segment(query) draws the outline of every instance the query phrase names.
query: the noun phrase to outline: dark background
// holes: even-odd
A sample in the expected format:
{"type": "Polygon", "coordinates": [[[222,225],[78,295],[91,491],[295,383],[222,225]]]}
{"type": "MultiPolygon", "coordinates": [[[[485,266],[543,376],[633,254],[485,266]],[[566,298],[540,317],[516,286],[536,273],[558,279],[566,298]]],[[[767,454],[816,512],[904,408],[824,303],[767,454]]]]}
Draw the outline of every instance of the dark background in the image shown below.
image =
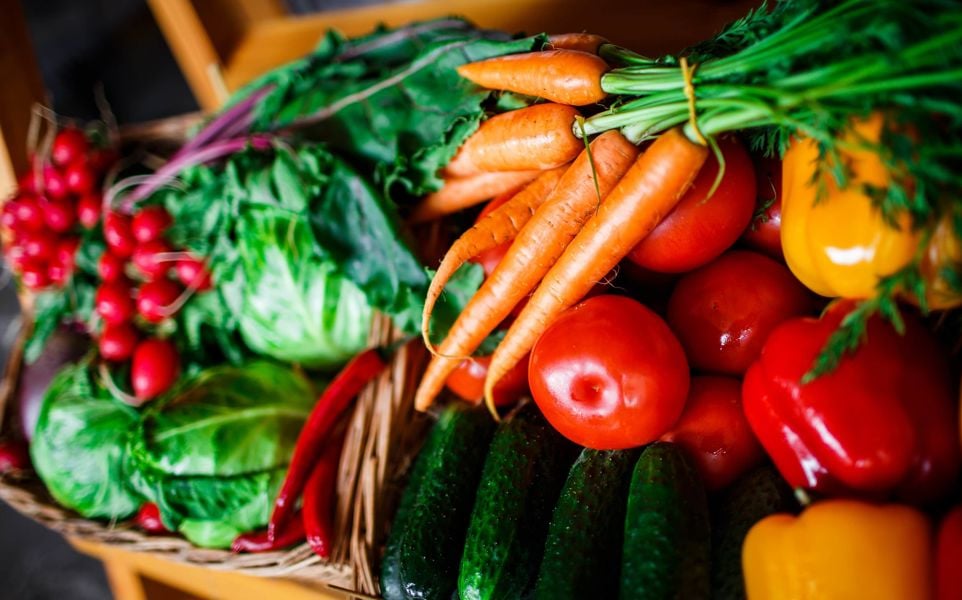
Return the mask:
{"type": "MultiPolygon", "coordinates": [[[[98,87],[120,124],[141,122],[196,111],[198,107],[144,0],[21,0],[41,72],[54,110],[64,116],[86,120],[99,118],[96,100],[98,87]]],[[[76,552],[57,534],[21,516],[0,501],[0,600],[98,600],[111,598],[106,578],[98,561],[76,552]]],[[[0,284],[0,365],[5,364],[8,347],[16,334],[18,309],[12,283],[2,276],[0,284]]],[[[332,7],[372,3],[379,0],[287,0],[291,12],[304,13],[332,7]]]]}

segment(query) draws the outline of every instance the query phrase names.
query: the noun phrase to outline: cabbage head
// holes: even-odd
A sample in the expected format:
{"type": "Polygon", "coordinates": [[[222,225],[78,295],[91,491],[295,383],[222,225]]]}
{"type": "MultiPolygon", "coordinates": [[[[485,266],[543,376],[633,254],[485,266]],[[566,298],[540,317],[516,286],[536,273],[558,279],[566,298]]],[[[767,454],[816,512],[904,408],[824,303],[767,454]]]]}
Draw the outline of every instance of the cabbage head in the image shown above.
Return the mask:
{"type": "Polygon", "coordinates": [[[364,293],[350,281],[336,272],[337,266],[320,258],[310,226],[303,217],[291,215],[275,207],[247,209],[238,219],[236,230],[237,268],[240,276],[235,278],[243,287],[231,295],[236,303],[236,315],[242,338],[249,348],[260,355],[313,368],[334,369],[366,347],[373,313],[364,293]]]}

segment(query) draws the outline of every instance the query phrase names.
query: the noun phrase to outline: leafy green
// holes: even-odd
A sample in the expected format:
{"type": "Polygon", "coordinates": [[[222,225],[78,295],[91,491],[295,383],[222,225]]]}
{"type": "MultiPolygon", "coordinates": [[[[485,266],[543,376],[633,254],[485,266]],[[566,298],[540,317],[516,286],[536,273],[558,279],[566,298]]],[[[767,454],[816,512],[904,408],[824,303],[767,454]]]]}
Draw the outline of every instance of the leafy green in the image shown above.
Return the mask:
{"type": "Polygon", "coordinates": [[[136,410],[118,401],[93,378],[85,364],[67,366],[56,376],[44,397],[30,451],[34,467],[53,497],[61,504],[89,518],[124,518],[135,512],[141,503],[138,496],[129,486],[123,469],[125,436],[138,420],[136,410]]]}
{"type": "Polygon", "coordinates": [[[437,173],[447,163],[464,140],[477,129],[492,92],[470,84],[456,73],[456,66],[490,57],[539,49],[547,39],[543,36],[513,39],[501,32],[476,29],[461,19],[445,18],[392,30],[380,29],[369,35],[350,40],[330,31],[312,55],[268,74],[240,93],[232,102],[237,102],[253,91],[272,86],[255,110],[253,131],[262,131],[301,127],[313,139],[323,139],[364,172],[373,174],[373,181],[387,192],[396,187],[404,195],[417,197],[442,185],[437,173]]]}
{"type": "MultiPolygon", "coordinates": [[[[852,180],[851,165],[841,157],[850,152],[872,152],[880,158],[890,176],[883,187],[866,186],[864,191],[892,225],[906,214],[922,236],[913,262],[897,272],[878,279],[876,295],[850,314],[820,354],[807,378],[829,371],[863,340],[867,318],[880,313],[898,326],[897,300],[903,296],[914,297],[924,312],[928,283],[921,272],[925,241],[942,217],[957,212],[962,191],[958,174],[962,169],[962,26],[962,7],[957,0],[779,0],[770,11],[764,6],[729,25],[720,35],[683,53],[691,68],[685,75],[678,56],[649,59],[616,49],[613,54],[626,65],[603,75],[602,87],[615,97],[612,107],[585,120],[586,134],[617,128],[636,142],[680,125],[691,140],[740,130],[757,150],[772,156],[784,152],[793,136],[803,135],[818,143],[820,155],[815,180],[845,188],[852,180]],[[885,127],[879,140],[862,139],[853,130],[853,124],[878,110],[885,113],[885,127]],[[693,106],[687,101],[693,88],[693,106]]],[[[955,223],[956,234],[962,235],[962,223],[955,223]]]]}
{"type": "Polygon", "coordinates": [[[127,468],[133,485],[143,496],[158,504],[165,525],[181,532],[198,545],[224,547],[239,533],[253,530],[266,524],[272,502],[284,474],[299,433],[315,400],[314,390],[305,378],[286,367],[266,362],[253,362],[242,367],[222,366],[207,370],[186,382],[175,392],[151,405],[127,437],[127,468]]]}
{"type": "Polygon", "coordinates": [[[336,263],[318,258],[311,230],[303,219],[281,216],[276,210],[255,208],[240,216],[236,224],[239,267],[243,274],[244,290],[236,296],[242,300],[236,309],[241,334],[248,347],[260,354],[306,366],[330,369],[342,364],[366,346],[372,318],[372,310],[362,292],[349,280],[337,273],[336,263]]]}

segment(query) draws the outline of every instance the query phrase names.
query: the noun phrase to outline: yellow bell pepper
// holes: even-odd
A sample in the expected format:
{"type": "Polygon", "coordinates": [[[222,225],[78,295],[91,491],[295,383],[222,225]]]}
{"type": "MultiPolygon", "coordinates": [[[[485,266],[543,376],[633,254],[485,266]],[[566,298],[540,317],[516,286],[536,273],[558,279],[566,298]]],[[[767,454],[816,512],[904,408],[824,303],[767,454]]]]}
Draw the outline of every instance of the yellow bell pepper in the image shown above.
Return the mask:
{"type": "MultiPolygon", "coordinates": [[[[829,297],[864,298],[873,296],[879,278],[893,273],[911,262],[919,240],[918,234],[912,231],[910,217],[906,214],[898,221],[899,230],[885,222],[880,211],[873,206],[870,197],[861,190],[864,184],[880,187],[887,185],[890,177],[879,155],[867,150],[851,151],[844,155],[851,169],[851,178],[845,189],[839,189],[833,178],[826,173],[822,181],[826,191],[824,197],[818,198],[818,185],[815,181],[816,167],[820,158],[817,143],[805,138],[794,140],[783,159],[783,184],[781,237],[786,262],[797,278],[816,293],[829,297]]],[[[857,137],[872,140],[880,139],[884,122],[880,113],[852,126],[857,137]]]]}
{"type": "Polygon", "coordinates": [[[902,505],[877,505],[855,500],[826,500],[810,506],[798,517],[782,514],[767,517],[751,529],[744,543],[742,556],[747,596],[751,600],[927,600],[933,596],[932,537],[929,521],[918,510],[902,505]]]}

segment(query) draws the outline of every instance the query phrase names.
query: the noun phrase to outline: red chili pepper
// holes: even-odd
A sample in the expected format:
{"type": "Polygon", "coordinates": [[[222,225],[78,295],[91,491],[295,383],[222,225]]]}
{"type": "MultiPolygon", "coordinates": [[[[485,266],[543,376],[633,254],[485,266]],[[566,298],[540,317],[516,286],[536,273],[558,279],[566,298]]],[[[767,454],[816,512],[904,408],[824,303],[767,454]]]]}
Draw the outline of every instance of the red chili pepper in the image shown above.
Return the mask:
{"type": "Polygon", "coordinates": [[[925,504],[940,499],[956,480],[960,463],[957,412],[957,389],[945,355],[930,332],[912,314],[904,313],[905,333],[899,336],[891,324],[875,316],[867,324],[866,338],[858,349],[844,357],[835,370],[803,385],[801,381],[829,336],[855,305],[848,300],[832,305],[820,319],[799,318],[786,321],[770,334],[759,357],[746,374],[743,386],[743,407],[754,432],[790,485],[832,494],[858,494],[876,497],[894,494],[911,503],[925,504]]]}
{"type": "Polygon", "coordinates": [[[288,472],[277,497],[268,527],[268,534],[272,539],[278,530],[282,529],[289,520],[295,504],[300,496],[338,417],[361,390],[385,368],[387,363],[377,348],[371,348],[355,356],[330,383],[312,410],[297,440],[288,472]]]}
{"type": "Polygon", "coordinates": [[[171,533],[164,525],[161,519],[158,505],[151,502],[147,502],[142,505],[139,510],[134,519],[138,526],[147,533],[158,534],[171,533]]]}
{"type": "Polygon", "coordinates": [[[326,445],[306,484],[303,494],[303,502],[302,513],[307,542],[318,556],[328,559],[332,547],[334,507],[336,480],[344,436],[339,434],[326,445]]]}
{"type": "Polygon", "coordinates": [[[304,522],[299,513],[294,518],[289,520],[285,526],[276,530],[274,535],[267,529],[238,536],[231,545],[231,551],[235,553],[254,553],[280,550],[304,541],[305,535],[304,522]]]}
{"type": "Polygon", "coordinates": [[[962,600],[962,569],[959,568],[962,563],[962,506],[957,506],[946,515],[942,521],[938,532],[936,554],[936,600],[962,600]]]}

